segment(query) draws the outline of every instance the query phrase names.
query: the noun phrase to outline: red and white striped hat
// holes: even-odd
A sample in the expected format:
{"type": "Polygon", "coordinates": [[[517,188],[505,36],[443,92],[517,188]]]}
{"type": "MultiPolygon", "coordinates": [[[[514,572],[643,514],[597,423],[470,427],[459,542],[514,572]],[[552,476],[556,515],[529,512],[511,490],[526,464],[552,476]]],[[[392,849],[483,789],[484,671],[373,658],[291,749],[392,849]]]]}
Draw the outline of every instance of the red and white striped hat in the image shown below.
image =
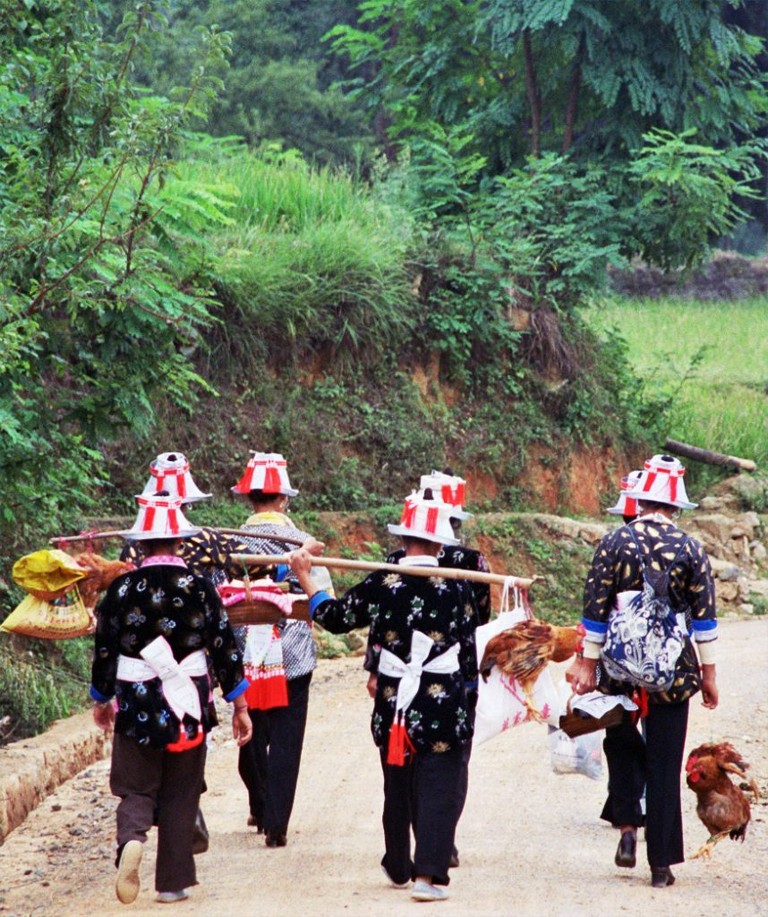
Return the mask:
{"type": "Polygon", "coordinates": [[[454,508],[449,504],[433,499],[426,498],[420,493],[414,493],[405,499],[403,511],[398,525],[388,524],[388,530],[392,535],[407,536],[447,545],[457,545],[461,542],[455,536],[450,521],[454,508]]]}
{"type": "Polygon", "coordinates": [[[136,498],[139,505],[139,513],[132,529],[121,531],[119,534],[129,539],[136,540],[165,539],[185,538],[200,532],[201,528],[192,526],[184,516],[182,510],[182,498],[175,496],[153,494],[151,495],[140,495],[136,498]]]}
{"type": "Polygon", "coordinates": [[[636,499],[627,496],[626,491],[630,490],[636,485],[642,474],[641,470],[633,470],[629,474],[622,476],[620,484],[620,493],[616,505],[606,510],[607,513],[624,516],[636,516],[638,512],[636,499]]]}
{"type": "Polygon", "coordinates": [[[183,454],[176,452],[167,452],[158,455],[155,460],[149,464],[150,476],[142,492],[142,496],[155,494],[162,491],[166,491],[172,496],[179,496],[183,503],[191,503],[211,497],[211,494],[201,492],[192,479],[189,462],[183,454]]]}
{"type": "Polygon", "coordinates": [[[452,518],[466,519],[474,515],[463,510],[466,497],[466,481],[461,477],[434,470],[428,475],[422,475],[420,479],[420,492],[423,493],[427,488],[431,489],[434,495],[443,502],[451,506],[451,514],[452,518]]]}
{"type": "Polygon", "coordinates": [[[291,488],[287,470],[287,462],[281,454],[273,453],[252,452],[243,475],[238,483],[230,489],[233,493],[248,495],[253,489],[267,493],[281,494],[293,497],[297,495],[298,491],[291,488]]]}
{"type": "Polygon", "coordinates": [[[695,509],[699,504],[689,503],[683,479],[685,468],[679,460],[669,455],[659,454],[645,461],[643,470],[638,480],[633,487],[625,492],[626,497],[635,499],[639,502],[657,502],[683,509],[695,509]]]}

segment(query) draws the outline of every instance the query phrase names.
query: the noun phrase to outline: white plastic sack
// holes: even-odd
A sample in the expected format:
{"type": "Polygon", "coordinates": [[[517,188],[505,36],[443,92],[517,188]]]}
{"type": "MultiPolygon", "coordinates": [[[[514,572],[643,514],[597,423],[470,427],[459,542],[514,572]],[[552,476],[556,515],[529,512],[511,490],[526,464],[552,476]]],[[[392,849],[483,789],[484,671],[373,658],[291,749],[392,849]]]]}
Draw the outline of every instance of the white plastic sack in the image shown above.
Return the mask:
{"type": "MultiPolygon", "coordinates": [[[[526,699],[534,706],[544,721],[555,726],[559,724],[560,704],[558,693],[547,666],[535,682],[532,695],[527,698],[520,684],[494,666],[486,682],[480,677],[473,743],[476,746],[524,722],[537,721],[526,704],[526,699]]],[[[520,597],[519,591],[515,588],[513,608],[509,610],[509,590],[505,584],[502,600],[502,610],[496,618],[476,629],[476,648],[478,663],[482,660],[486,645],[492,637],[529,617],[520,597]]]]}
{"type": "Polygon", "coordinates": [[[602,743],[603,733],[599,731],[582,735],[572,739],[560,729],[551,729],[549,738],[551,765],[554,773],[559,775],[580,774],[594,780],[599,780],[603,776],[602,753],[602,743]]]}

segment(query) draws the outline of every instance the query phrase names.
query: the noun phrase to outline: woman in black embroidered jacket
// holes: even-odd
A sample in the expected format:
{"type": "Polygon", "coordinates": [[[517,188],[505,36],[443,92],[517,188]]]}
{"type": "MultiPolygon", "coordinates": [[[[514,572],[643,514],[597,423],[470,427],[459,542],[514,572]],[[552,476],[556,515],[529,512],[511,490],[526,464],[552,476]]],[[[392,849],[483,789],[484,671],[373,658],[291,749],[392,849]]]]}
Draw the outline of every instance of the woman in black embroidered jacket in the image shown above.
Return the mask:
{"type": "Polygon", "coordinates": [[[233,633],[214,585],[204,576],[191,572],[178,554],[182,538],[194,532],[181,513],[181,499],[160,495],[139,497],[140,518],[127,536],[142,540],[148,549],[140,567],[114,580],[98,608],[90,693],[95,702],[93,719],[103,730],[114,728],[110,788],[120,799],[117,810],[117,896],[122,903],[133,903],[140,890],[139,871],[146,834],[155,823],[158,827],[155,883],[159,901],[182,901],[197,880],[193,852],[193,831],[203,783],[206,747],[205,735],[211,727],[209,659],[226,700],[234,703],[233,734],[240,745],[250,740],[251,728],[243,695],[248,686],[233,633]]]}
{"type": "Polygon", "coordinates": [[[407,503],[400,526],[390,526],[390,531],[403,537],[405,548],[404,564],[435,567],[434,576],[424,577],[376,570],[337,600],[314,588],[309,577],[310,557],[304,550],[294,553],[291,566],[309,597],[312,617],[334,633],[370,624],[365,667],[371,674],[369,689],[375,698],[370,730],[379,749],[384,779],[384,818],[385,852],[381,865],[391,884],[405,888],[414,877],[412,896],[418,900],[440,900],[448,895],[440,886],[447,885],[456,823],[457,796],[460,791],[463,747],[473,737],[466,690],[478,680],[474,633],[477,624],[473,593],[466,582],[440,578],[436,557],[441,543],[453,541],[448,516],[449,506],[413,496],[407,503]],[[411,861],[411,828],[415,836],[414,856],[411,861]],[[424,521],[429,512],[433,523],[424,521]]]}

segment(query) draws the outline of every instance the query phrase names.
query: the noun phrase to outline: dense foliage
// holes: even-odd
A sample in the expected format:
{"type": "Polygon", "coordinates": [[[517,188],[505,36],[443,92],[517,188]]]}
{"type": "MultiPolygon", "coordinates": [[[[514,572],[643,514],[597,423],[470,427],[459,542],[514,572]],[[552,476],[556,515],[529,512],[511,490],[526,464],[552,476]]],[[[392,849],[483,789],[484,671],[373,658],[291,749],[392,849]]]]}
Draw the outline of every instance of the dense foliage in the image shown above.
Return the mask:
{"type": "MultiPolygon", "coordinates": [[[[329,54],[322,36],[334,26],[356,21],[355,4],[339,0],[167,0],[154,5],[165,13],[163,27],[153,31],[136,62],[135,79],[158,94],[167,95],[180,74],[188,72],[195,64],[199,52],[195,35],[201,29],[228,33],[231,52],[213,70],[225,84],[217,103],[204,120],[204,130],[215,136],[239,135],[253,148],[271,148],[300,151],[307,159],[318,164],[359,162],[370,156],[372,135],[362,109],[334,83],[346,75],[342,59],[329,54]]],[[[119,22],[123,13],[133,7],[133,0],[113,0],[112,23],[119,22]]]]}
{"type": "Polygon", "coordinates": [[[227,222],[234,189],[218,183],[187,183],[174,174],[172,157],[178,152],[187,123],[205,113],[216,88],[206,76],[205,62],[220,59],[227,46],[222,36],[208,35],[200,46],[200,59],[187,87],[176,90],[170,99],[151,98],[134,89],[129,78],[131,59],[153,16],[150,2],[138,5],[113,43],[102,42],[98,3],[51,2],[11,5],[3,22],[0,93],[0,401],[3,435],[0,445],[0,500],[7,532],[2,551],[12,552],[32,518],[40,523],[40,511],[71,519],[87,505],[95,484],[103,482],[96,446],[122,429],[148,430],[154,421],[154,394],[160,388],[186,404],[201,381],[185,355],[210,319],[212,275],[202,233],[211,226],[227,222]]]}

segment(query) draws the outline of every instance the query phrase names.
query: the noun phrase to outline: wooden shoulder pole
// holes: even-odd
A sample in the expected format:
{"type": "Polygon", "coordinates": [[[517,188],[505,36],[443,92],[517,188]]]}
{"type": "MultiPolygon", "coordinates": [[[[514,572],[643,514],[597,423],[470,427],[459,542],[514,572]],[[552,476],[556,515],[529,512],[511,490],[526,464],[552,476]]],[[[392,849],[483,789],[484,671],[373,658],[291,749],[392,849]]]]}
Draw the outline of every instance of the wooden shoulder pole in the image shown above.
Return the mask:
{"type": "MultiPolygon", "coordinates": [[[[446,579],[465,580],[501,585],[508,583],[511,587],[528,588],[540,578],[535,576],[526,578],[454,568],[427,566],[407,566],[403,564],[389,564],[342,558],[311,556],[311,564],[315,566],[366,571],[383,571],[423,577],[433,577],[438,576],[446,579]]],[[[291,555],[233,554],[231,557],[233,561],[249,565],[289,564],[291,555]]]]}

